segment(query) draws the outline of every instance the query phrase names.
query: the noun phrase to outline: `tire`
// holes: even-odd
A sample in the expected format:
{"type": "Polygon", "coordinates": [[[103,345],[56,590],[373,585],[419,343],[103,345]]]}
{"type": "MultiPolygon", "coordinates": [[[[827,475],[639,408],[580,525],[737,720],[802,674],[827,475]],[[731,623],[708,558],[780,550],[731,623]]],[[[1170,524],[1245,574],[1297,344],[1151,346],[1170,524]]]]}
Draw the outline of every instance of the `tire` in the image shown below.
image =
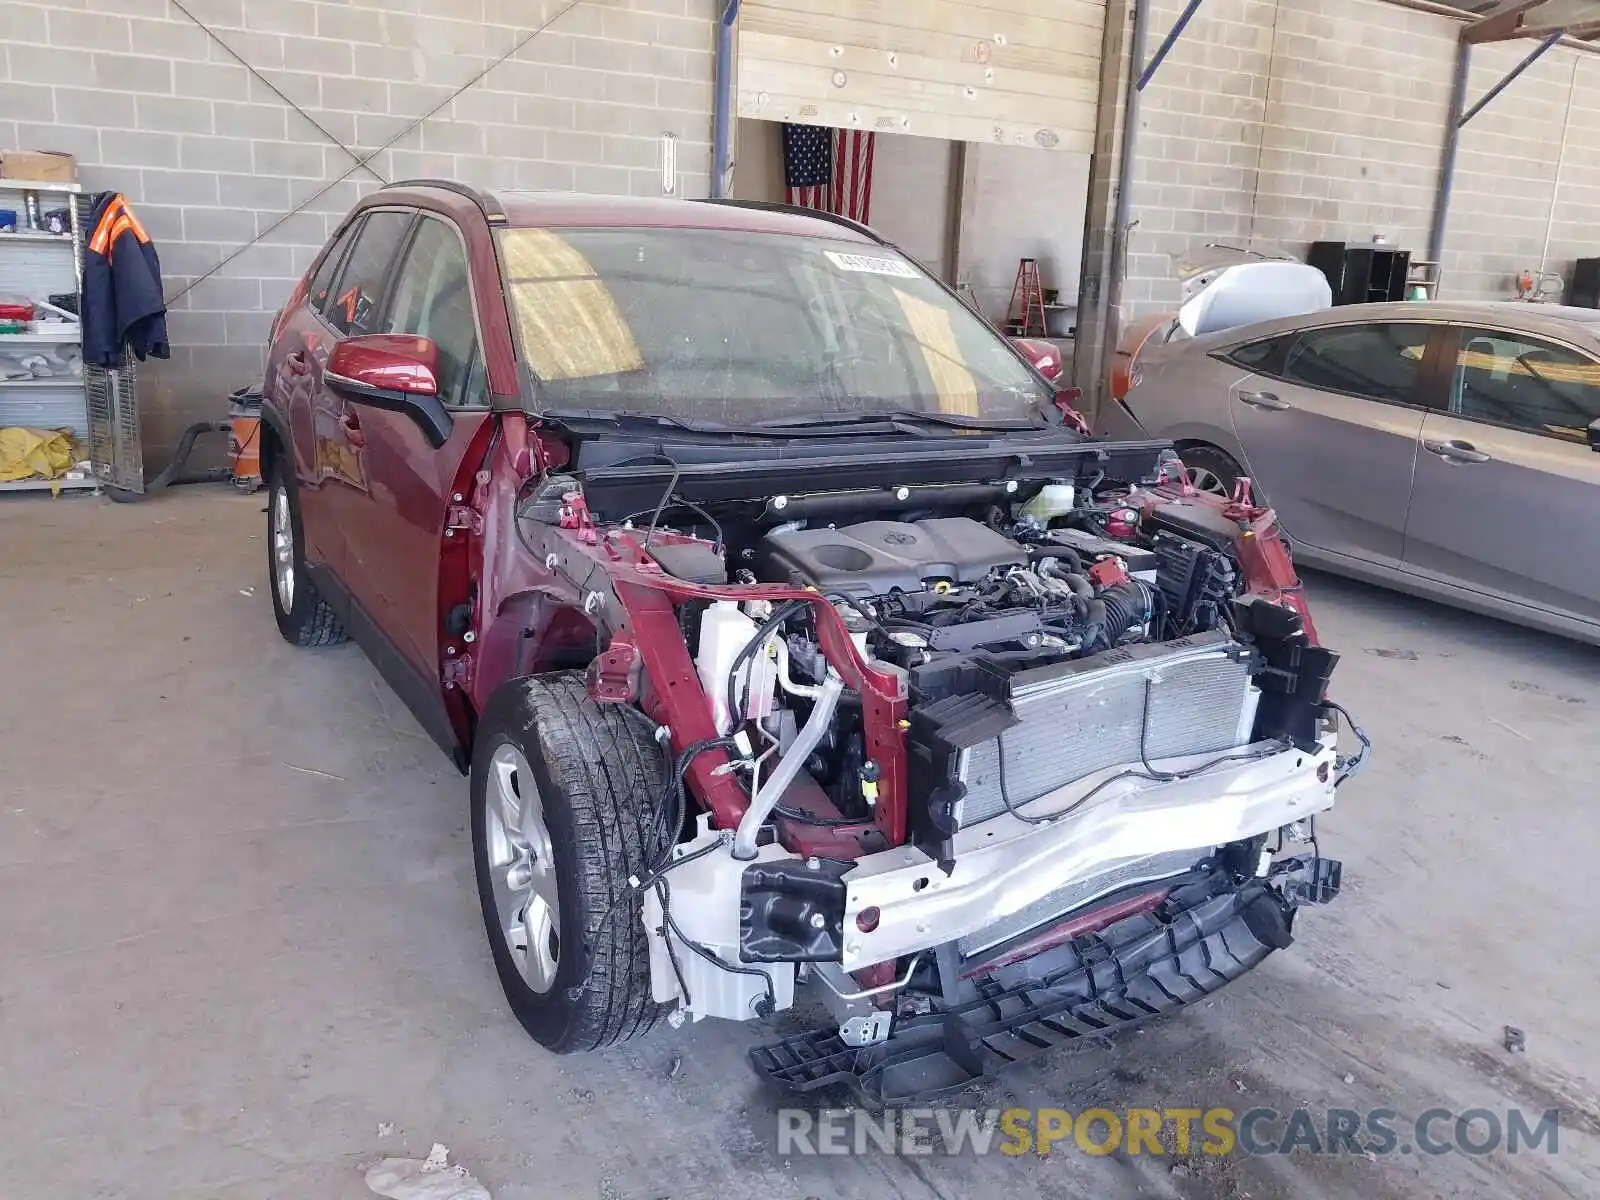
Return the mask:
{"type": "Polygon", "coordinates": [[[590,1051],[630,1040],[651,1030],[667,1011],[651,997],[648,939],[627,879],[644,873],[665,839],[656,808],[666,774],[659,750],[639,722],[633,722],[615,705],[597,705],[587,694],[583,673],[570,671],[505,683],[492,696],[477,727],[471,769],[471,813],[475,867],[483,916],[496,971],[513,1014],[533,1039],[557,1054],[590,1051]],[[533,881],[524,894],[512,886],[513,872],[526,872],[533,881]]]}
{"type": "Polygon", "coordinates": [[[304,541],[296,488],[281,461],[274,465],[269,486],[267,546],[270,588],[275,616],[280,633],[290,644],[302,647],[328,646],[346,641],[347,635],[335,612],[319,594],[306,571],[303,551],[304,541]],[[287,582],[279,569],[281,558],[285,553],[291,573],[287,582]],[[289,535],[286,544],[279,539],[286,516],[289,535]]]}
{"type": "Polygon", "coordinates": [[[1197,442],[1179,450],[1179,456],[1197,489],[1223,495],[1230,495],[1237,480],[1246,474],[1244,468],[1228,454],[1213,446],[1197,442]],[[1201,486],[1203,481],[1209,486],[1201,486]]]}

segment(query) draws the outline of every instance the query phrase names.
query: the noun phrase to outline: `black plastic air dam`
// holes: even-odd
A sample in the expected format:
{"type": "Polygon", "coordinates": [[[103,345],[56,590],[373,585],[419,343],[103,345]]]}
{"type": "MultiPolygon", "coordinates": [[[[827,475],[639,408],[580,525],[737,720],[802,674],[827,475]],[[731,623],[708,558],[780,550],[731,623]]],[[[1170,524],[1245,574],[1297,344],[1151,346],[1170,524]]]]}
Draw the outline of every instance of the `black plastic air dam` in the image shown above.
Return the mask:
{"type": "Polygon", "coordinates": [[[1200,901],[1163,921],[1151,912],[1127,917],[1075,946],[1061,969],[1031,976],[1027,961],[980,981],[980,999],[950,1009],[897,1021],[888,1040],[872,1047],[854,1048],[844,1045],[835,1028],[818,1029],[750,1050],[756,1072],[787,1092],[807,1093],[844,1084],[870,1105],[903,1104],[948,1093],[1065,1044],[1098,1035],[1185,1007],[1218,991],[1288,943],[1293,908],[1276,889],[1252,879],[1236,889],[1200,901]]]}

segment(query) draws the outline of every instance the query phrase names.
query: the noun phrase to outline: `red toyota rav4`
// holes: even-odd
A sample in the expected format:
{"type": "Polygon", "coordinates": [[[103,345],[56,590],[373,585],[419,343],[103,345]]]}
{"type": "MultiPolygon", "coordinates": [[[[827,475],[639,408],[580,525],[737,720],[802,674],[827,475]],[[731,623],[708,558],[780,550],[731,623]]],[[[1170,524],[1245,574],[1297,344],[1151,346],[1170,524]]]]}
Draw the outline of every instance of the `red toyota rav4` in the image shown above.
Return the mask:
{"type": "Polygon", "coordinates": [[[948,1090],[1042,1049],[1202,998],[1288,943],[1298,906],[1337,894],[1340,865],[1317,854],[1314,821],[1361,758],[1342,756],[1326,687],[1337,656],[1319,646],[1269,510],[1189,490],[1165,442],[1088,440],[1065,395],[941,283],[859,224],[770,205],[484,193],[451,182],[419,181],[387,187],[360,203],[292,295],[273,330],[264,405],[272,593],[282,636],[307,647],[353,637],[470,781],[474,857],[489,945],[512,1010],[534,1038],[558,1053],[600,1047],[685,1018],[762,1019],[791,1006],[804,983],[828,1012],[822,1024],[753,1051],[760,1072],[795,1090],[845,1082],[888,1101],[948,1090]]]}

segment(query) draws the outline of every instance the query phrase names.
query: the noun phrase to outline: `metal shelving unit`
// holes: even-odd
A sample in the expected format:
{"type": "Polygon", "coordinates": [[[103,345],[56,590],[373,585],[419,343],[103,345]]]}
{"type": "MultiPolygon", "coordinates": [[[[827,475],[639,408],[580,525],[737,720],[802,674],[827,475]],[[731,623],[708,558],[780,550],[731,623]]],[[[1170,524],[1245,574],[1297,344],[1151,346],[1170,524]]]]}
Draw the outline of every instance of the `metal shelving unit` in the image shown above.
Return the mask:
{"type": "MultiPolygon", "coordinates": [[[[19,226],[27,220],[26,194],[34,193],[38,210],[45,208],[44,198],[62,197],[70,215],[69,232],[61,235],[25,228],[0,233],[0,295],[16,295],[37,301],[51,294],[79,293],[81,283],[83,234],[77,197],[82,189],[76,184],[0,178],[0,208],[16,210],[19,226]]],[[[79,462],[90,457],[91,427],[85,377],[80,361],[78,373],[34,378],[0,379],[0,426],[22,426],[44,429],[71,429],[79,462]]],[[[29,332],[0,334],[0,354],[15,355],[35,347],[44,354],[66,345],[81,345],[81,324],[37,323],[29,332]]],[[[98,488],[99,480],[91,473],[87,478],[31,479],[0,483],[0,491],[18,491],[98,488]]]]}

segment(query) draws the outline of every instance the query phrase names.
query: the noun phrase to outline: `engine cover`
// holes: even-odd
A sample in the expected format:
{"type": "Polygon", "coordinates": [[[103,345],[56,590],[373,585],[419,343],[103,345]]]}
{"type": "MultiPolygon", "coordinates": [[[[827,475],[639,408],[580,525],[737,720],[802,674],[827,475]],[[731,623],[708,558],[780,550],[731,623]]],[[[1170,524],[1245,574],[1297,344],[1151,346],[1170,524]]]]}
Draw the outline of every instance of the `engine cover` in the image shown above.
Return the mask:
{"type": "Polygon", "coordinates": [[[914,522],[871,521],[845,527],[779,531],[767,535],[762,542],[762,578],[813,585],[823,592],[835,592],[864,599],[893,591],[914,592],[937,580],[962,585],[980,582],[995,568],[1026,563],[1025,548],[969,517],[953,517],[914,522]]]}

